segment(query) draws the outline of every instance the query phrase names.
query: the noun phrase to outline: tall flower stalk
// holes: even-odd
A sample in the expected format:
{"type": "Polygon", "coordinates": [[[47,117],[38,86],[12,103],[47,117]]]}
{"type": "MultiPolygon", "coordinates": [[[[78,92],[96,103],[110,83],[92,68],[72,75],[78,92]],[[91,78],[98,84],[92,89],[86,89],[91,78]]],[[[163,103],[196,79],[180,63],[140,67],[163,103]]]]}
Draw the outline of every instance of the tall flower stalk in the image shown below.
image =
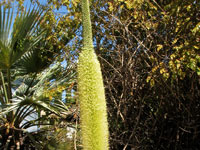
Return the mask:
{"type": "Polygon", "coordinates": [[[82,0],[82,9],[83,31],[83,47],[81,52],[79,56],[78,73],[78,87],[80,104],[81,118],[81,124],[82,140],[83,146],[85,150],[108,150],[109,148],[108,139],[109,135],[108,130],[107,113],[105,95],[103,82],[101,70],[100,65],[94,50],[92,38],[92,30],[90,18],[89,0],[82,0]]]}

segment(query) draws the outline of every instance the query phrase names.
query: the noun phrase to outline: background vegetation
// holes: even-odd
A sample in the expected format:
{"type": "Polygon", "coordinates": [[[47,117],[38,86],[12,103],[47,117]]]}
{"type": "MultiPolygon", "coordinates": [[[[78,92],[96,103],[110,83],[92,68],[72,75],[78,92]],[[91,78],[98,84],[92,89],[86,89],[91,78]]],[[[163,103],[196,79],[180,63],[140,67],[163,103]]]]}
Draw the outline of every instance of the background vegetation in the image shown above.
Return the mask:
{"type": "MultiPolygon", "coordinates": [[[[99,1],[95,0],[91,0],[91,12],[95,50],[101,64],[104,80],[108,110],[108,116],[110,135],[110,149],[117,150],[127,150],[136,149],[140,150],[159,149],[181,149],[194,150],[199,148],[200,128],[200,60],[200,2],[197,0],[159,0],[103,0],[99,1]]],[[[32,143],[32,149],[51,149],[56,146],[52,141],[62,145],[59,147],[65,146],[71,149],[81,149],[81,145],[79,133],[79,108],[76,90],[76,66],[78,54],[82,43],[81,34],[82,30],[80,10],[80,0],[62,0],[58,1],[50,0],[45,5],[33,0],[40,8],[44,9],[44,21],[39,25],[39,29],[46,31],[40,41],[34,46],[34,53],[39,50],[38,57],[33,59],[24,59],[30,62],[33,60],[36,62],[37,74],[34,79],[35,84],[29,84],[29,91],[22,94],[27,97],[32,97],[40,93],[42,97],[39,101],[51,102],[53,109],[55,100],[62,101],[68,108],[60,114],[41,107],[45,114],[41,120],[43,124],[47,124],[52,126],[46,126],[36,132],[23,132],[22,136],[24,141],[21,146],[32,143]],[[64,129],[71,127],[75,129],[74,139],[69,140],[66,136],[64,129]],[[43,90],[37,90],[33,87],[39,83],[44,86],[43,90]],[[58,12],[64,9],[68,10],[65,14],[58,12]],[[48,63],[43,66],[41,62],[48,63]],[[51,73],[47,75],[48,69],[51,73]],[[70,144],[63,145],[62,142],[70,144]],[[34,146],[39,144],[40,148],[34,146]],[[37,82],[43,79],[44,82],[37,82]]],[[[27,85],[24,79],[33,79],[35,70],[14,78],[17,74],[13,74],[11,79],[13,88],[10,93],[15,94],[14,90],[23,85],[27,85]]],[[[0,81],[1,93],[0,91],[1,109],[6,109],[2,102],[5,98],[3,83],[3,79],[7,88],[8,80],[0,65],[3,76],[0,81]]],[[[0,125],[0,144],[5,138],[4,132],[9,126],[5,122],[2,115],[0,125]]],[[[18,0],[20,5],[19,9],[23,11],[23,1],[18,0]]],[[[32,66],[32,63],[26,63],[24,64],[32,66]]],[[[6,146],[1,144],[2,149],[6,146]]],[[[15,72],[19,70],[12,68],[15,72]]],[[[6,4],[2,2],[1,6],[6,4]]],[[[19,64],[15,63],[13,67],[19,64]]],[[[14,138],[17,135],[12,134],[14,138]]],[[[1,47],[0,56],[2,51],[1,47]]],[[[27,147],[23,149],[31,148],[27,147]]]]}

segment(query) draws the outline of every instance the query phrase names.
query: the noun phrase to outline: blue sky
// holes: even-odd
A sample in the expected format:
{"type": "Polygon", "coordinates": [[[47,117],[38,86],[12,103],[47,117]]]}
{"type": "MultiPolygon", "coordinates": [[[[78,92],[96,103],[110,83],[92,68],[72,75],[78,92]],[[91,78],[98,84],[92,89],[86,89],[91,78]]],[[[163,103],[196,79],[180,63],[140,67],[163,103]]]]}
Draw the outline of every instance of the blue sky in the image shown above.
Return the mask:
{"type": "MultiPolygon", "coordinates": [[[[66,7],[61,7],[58,11],[56,8],[54,12],[60,13],[64,15],[65,13],[66,15],[67,11],[66,7]]],[[[32,7],[35,5],[31,4],[30,0],[24,0],[24,5],[25,9],[27,6],[29,9],[30,5],[32,7]]],[[[47,0],[39,0],[39,2],[43,5],[47,4],[47,0]]],[[[18,2],[14,1],[13,6],[15,9],[17,6],[18,2]]]]}

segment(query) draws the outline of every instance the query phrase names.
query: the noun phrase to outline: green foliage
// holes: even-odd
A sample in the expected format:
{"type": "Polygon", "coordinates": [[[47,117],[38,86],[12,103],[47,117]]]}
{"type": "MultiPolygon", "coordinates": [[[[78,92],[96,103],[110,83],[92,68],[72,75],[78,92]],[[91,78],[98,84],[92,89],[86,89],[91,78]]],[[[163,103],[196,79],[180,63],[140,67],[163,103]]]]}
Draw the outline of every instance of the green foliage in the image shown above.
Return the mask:
{"type": "MultiPolygon", "coordinates": [[[[199,38],[199,16],[200,4],[198,0],[189,0],[185,1],[179,0],[163,0],[159,1],[151,0],[91,0],[91,16],[93,31],[87,24],[84,28],[92,30],[94,36],[85,32],[84,34],[95,41],[94,51],[92,41],[83,39],[83,50],[80,55],[79,63],[86,63],[81,70],[78,65],[78,70],[83,72],[79,74],[83,80],[100,72],[97,56],[98,56],[103,74],[108,108],[108,117],[110,134],[109,149],[198,149],[200,134],[199,126],[200,106],[199,79],[200,75],[199,38]],[[89,48],[85,48],[85,41],[89,43],[89,48]],[[97,72],[90,71],[93,67],[97,72]]],[[[53,124],[57,127],[60,122],[60,116],[66,116],[59,113],[59,106],[63,109],[65,105],[58,101],[62,96],[60,92],[66,90],[66,102],[71,110],[71,101],[75,102],[74,98],[76,82],[71,79],[77,76],[73,65],[77,60],[77,54],[82,44],[81,31],[81,8],[80,0],[47,0],[46,4],[40,4],[40,0],[30,0],[46,11],[39,25],[42,30],[38,29],[27,36],[23,33],[24,38],[17,40],[8,48],[4,42],[0,44],[0,66],[1,70],[0,79],[0,100],[6,104],[0,107],[3,116],[0,120],[0,143],[5,142],[1,137],[8,139],[7,135],[24,135],[24,147],[42,149],[45,144],[49,143],[49,148],[54,149],[63,143],[59,143],[59,135],[48,127],[40,134],[28,133],[23,130],[35,124],[53,124]],[[29,121],[22,129],[19,125],[23,118],[31,112],[34,107],[33,113],[37,113],[41,110],[45,112],[45,116],[39,116],[38,120],[29,121]],[[53,64],[50,69],[45,69],[54,61],[61,62],[67,60],[67,67],[60,67],[60,63],[53,64]],[[7,104],[11,98],[18,98],[16,102],[7,104]],[[49,140],[40,138],[48,134],[52,136],[49,140]],[[26,47],[30,44],[34,46],[25,52],[26,47]],[[65,8],[67,13],[58,13],[65,8]],[[34,45],[33,43],[37,36],[39,40],[34,45]],[[10,65],[10,71],[6,69],[10,65]],[[14,119],[11,118],[14,111],[14,119]],[[55,117],[54,113],[60,115],[55,117]],[[48,31],[43,33],[43,29],[48,31]],[[52,131],[47,133],[48,129],[52,131]]],[[[89,110],[91,103],[87,100],[101,93],[100,89],[93,87],[102,85],[102,81],[98,82],[81,83],[85,88],[83,94],[79,94],[81,108],[89,110]],[[89,94],[93,89],[96,90],[96,94],[89,94]]],[[[90,123],[88,127],[92,128],[99,124],[98,107],[98,100],[94,101],[95,109],[89,111],[82,117],[90,115],[94,120],[80,119],[90,123]]],[[[13,0],[8,1],[2,0],[0,4],[9,9],[13,0]]],[[[26,10],[23,6],[23,0],[18,0],[19,10],[26,10]]],[[[89,139],[87,136],[95,133],[86,130],[85,139],[89,139]]],[[[1,15],[1,22],[9,28],[9,23],[3,22],[4,15],[1,15]]],[[[14,136],[10,143],[19,140],[14,136]]],[[[90,80],[103,80],[95,77],[90,80]]],[[[65,119],[75,117],[70,115],[65,119]]],[[[8,34],[0,30],[1,34],[8,34]]],[[[22,25],[19,20],[18,27],[22,25]]]]}
{"type": "MultiPolygon", "coordinates": [[[[58,56],[58,53],[61,54],[61,48],[57,50],[57,45],[45,40],[50,35],[44,27],[45,22],[44,22],[46,14],[43,10],[35,6],[34,8],[24,9],[23,10],[19,9],[14,19],[13,8],[1,7],[0,10],[0,111],[0,134],[2,138],[0,138],[0,147],[3,149],[28,149],[33,148],[42,149],[42,145],[38,144],[43,140],[37,137],[40,133],[35,131],[31,132],[29,131],[31,127],[40,128],[38,127],[52,125],[56,120],[55,118],[66,118],[66,112],[69,111],[67,107],[62,100],[62,96],[58,95],[65,90],[66,94],[66,99],[73,99],[72,94],[72,89],[75,81],[74,78],[76,74],[74,65],[68,61],[72,58],[64,58],[67,64],[65,68],[61,66],[60,62],[54,62],[58,56]],[[52,119],[51,115],[57,116],[52,119]]],[[[63,60],[59,55],[59,59],[63,60]]]]}
{"type": "MultiPolygon", "coordinates": [[[[42,141],[44,142],[41,144],[45,145],[43,147],[44,150],[71,150],[73,147],[73,141],[69,139],[66,137],[67,133],[66,129],[61,128],[59,128],[55,130],[52,129],[53,131],[54,132],[50,131],[49,130],[49,134],[47,131],[44,135],[43,134],[41,138],[45,138],[42,141]]],[[[66,128],[66,126],[64,127],[66,128]]]]}
{"type": "MultiPolygon", "coordinates": [[[[171,75],[174,79],[177,77],[184,79],[186,73],[191,70],[198,74],[200,69],[198,60],[199,54],[198,50],[200,46],[199,43],[200,28],[199,25],[199,2],[195,0],[183,1],[170,1],[163,2],[149,1],[137,0],[133,2],[129,0],[119,0],[112,2],[108,2],[109,6],[108,11],[115,12],[120,8],[124,13],[128,10],[130,14],[134,17],[134,28],[141,28],[140,33],[148,34],[150,38],[147,39],[148,43],[151,39],[152,44],[148,49],[153,53],[155,52],[156,54],[150,54],[151,60],[154,65],[152,68],[151,72],[147,78],[148,83],[149,82],[155,80],[156,74],[160,72],[164,79],[168,79],[171,75]],[[162,62],[168,62],[168,64],[164,63],[162,62]]],[[[121,21],[122,21],[127,18],[123,15],[119,16],[121,21]]],[[[141,39],[139,38],[142,42],[142,35],[141,39]]]]}

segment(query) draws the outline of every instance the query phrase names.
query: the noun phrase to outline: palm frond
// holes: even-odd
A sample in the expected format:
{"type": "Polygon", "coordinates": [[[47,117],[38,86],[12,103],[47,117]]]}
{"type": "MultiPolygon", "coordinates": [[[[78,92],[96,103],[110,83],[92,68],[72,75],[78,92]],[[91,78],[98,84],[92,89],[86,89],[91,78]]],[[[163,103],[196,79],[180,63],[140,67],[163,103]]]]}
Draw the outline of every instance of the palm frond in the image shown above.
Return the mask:
{"type": "Polygon", "coordinates": [[[14,22],[13,21],[13,9],[11,13],[11,8],[9,8],[7,12],[6,10],[8,9],[1,7],[0,8],[0,65],[1,69],[7,69],[9,68],[37,43],[42,37],[42,35],[44,31],[40,30],[37,30],[43,18],[43,11],[38,8],[31,9],[30,7],[28,11],[26,11],[26,10],[22,12],[18,11],[17,16],[14,22]]]}
{"type": "Polygon", "coordinates": [[[8,46],[11,32],[13,30],[11,30],[13,19],[13,9],[12,11],[9,7],[8,10],[8,12],[6,11],[7,9],[4,7],[5,8],[1,7],[0,8],[0,41],[1,41],[3,45],[8,46]]]}
{"type": "Polygon", "coordinates": [[[21,76],[32,73],[36,73],[40,71],[41,69],[42,63],[38,53],[36,50],[32,50],[27,52],[18,60],[20,61],[16,62],[15,67],[16,69],[14,70],[18,72],[19,73],[15,75],[19,76],[19,75],[21,76]]]}
{"type": "Polygon", "coordinates": [[[41,39],[43,34],[43,30],[37,30],[38,27],[43,19],[42,12],[39,8],[30,10],[30,7],[27,13],[25,10],[24,13],[17,17],[14,23],[13,31],[12,36],[12,41],[11,45],[12,49],[12,62],[14,63],[19,59],[29,50],[41,39]]]}
{"type": "MultiPolygon", "coordinates": [[[[9,100],[8,99],[7,91],[4,79],[3,73],[1,72],[0,71],[0,75],[2,83],[2,87],[1,94],[2,92],[2,97],[0,97],[0,103],[3,104],[8,103],[9,100]]],[[[0,87],[1,87],[1,86],[0,85],[0,87]]]]}
{"type": "MultiPolygon", "coordinates": [[[[66,106],[62,101],[56,100],[52,103],[50,100],[41,98],[41,97],[37,99],[33,99],[29,97],[18,97],[20,96],[16,97],[12,100],[12,103],[8,104],[0,105],[1,113],[0,111],[0,116],[3,116],[7,114],[12,111],[15,112],[14,121],[17,127],[18,126],[20,125],[25,118],[29,116],[30,117],[33,113],[36,117],[36,120],[38,119],[38,115],[37,117],[38,111],[36,110],[44,110],[47,112],[53,113],[54,114],[60,116],[62,112],[64,112],[68,111],[67,107],[66,106]]],[[[35,120],[32,120],[32,124],[34,121],[35,120]]],[[[37,123],[36,121],[34,122],[37,123]]]]}

